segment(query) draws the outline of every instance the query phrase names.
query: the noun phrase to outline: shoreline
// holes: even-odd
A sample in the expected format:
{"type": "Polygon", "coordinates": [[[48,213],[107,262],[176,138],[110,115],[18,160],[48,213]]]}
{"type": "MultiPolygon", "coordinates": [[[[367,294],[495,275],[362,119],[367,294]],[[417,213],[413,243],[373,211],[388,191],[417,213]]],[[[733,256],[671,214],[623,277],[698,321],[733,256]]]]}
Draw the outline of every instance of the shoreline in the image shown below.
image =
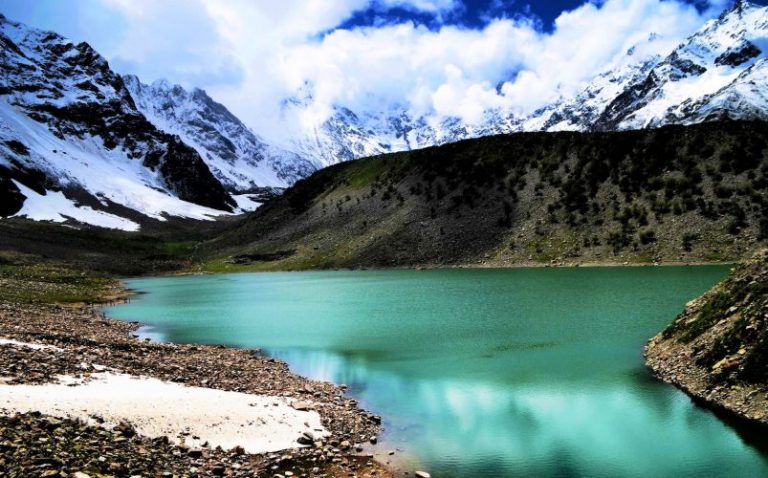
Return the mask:
{"type": "Polygon", "coordinates": [[[743,426],[756,427],[763,431],[768,431],[768,415],[765,411],[768,407],[768,395],[762,385],[746,386],[735,388],[718,386],[714,387],[708,381],[706,371],[693,365],[685,365],[677,366],[669,351],[658,349],[662,341],[659,334],[648,341],[644,347],[643,354],[646,369],[651,373],[654,378],[662,382],[673,386],[684,393],[695,403],[709,410],[713,413],[743,426]]]}
{"type": "MultiPolygon", "coordinates": [[[[105,307],[130,300],[143,292],[129,288],[122,280],[113,280],[99,289],[102,300],[97,303],[54,304],[50,303],[21,304],[0,300],[0,389],[8,383],[8,370],[15,370],[9,380],[21,384],[51,384],[62,375],[71,377],[96,376],[96,382],[102,372],[97,366],[106,366],[137,377],[152,377],[169,384],[245,393],[255,396],[274,396],[315,402],[314,407],[332,436],[318,445],[310,440],[309,447],[274,453],[251,453],[239,447],[227,451],[209,447],[200,455],[200,440],[176,441],[166,435],[163,443],[155,444],[161,437],[144,435],[141,429],[102,417],[41,415],[30,408],[12,418],[8,412],[0,413],[0,476],[8,459],[3,444],[13,440],[7,436],[14,428],[27,430],[21,438],[34,442],[50,433],[51,419],[66,431],[94,438],[105,431],[110,434],[105,446],[121,447],[127,439],[130,445],[152,443],[169,455],[167,467],[172,470],[196,468],[199,476],[217,476],[221,466],[233,476],[251,476],[254,471],[269,476],[290,472],[294,476],[324,474],[328,476],[389,477],[412,474],[414,469],[405,469],[386,462],[388,453],[382,449],[373,454],[367,443],[381,432],[380,418],[360,409],[354,399],[345,396],[342,387],[326,382],[319,382],[297,375],[283,361],[262,355],[260,349],[244,349],[219,345],[180,344],[148,341],[138,335],[139,329],[150,324],[108,318],[103,311],[105,307]],[[18,345],[31,341],[43,347],[31,348],[18,345]]],[[[558,267],[654,267],[654,264],[609,264],[562,266],[558,267]]],[[[79,469],[98,474],[110,472],[98,464],[78,463],[79,469]]],[[[96,457],[104,454],[101,442],[90,442],[96,457]]],[[[412,270],[412,268],[389,268],[369,270],[412,270]]],[[[125,452],[131,460],[138,452],[133,450],[125,452]]],[[[708,263],[695,265],[734,265],[730,263],[708,263]]],[[[503,270],[511,267],[473,267],[503,270]]],[[[664,263],[658,267],[689,265],[664,263]]],[[[461,265],[439,269],[467,268],[461,265]]],[[[0,392],[0,410],[4,406],[0,392]]],[[[540,264],[534,268],[553,267],[540,264]]]]}
{"type": "MultiPolygon", "coordinates": [[[[295,448],[274,452],[248,453],[240,446],[226,450],[211,446],[193,449],[184,444],[184,436],[165,438],[164,442],[171,449],[168,467],[173,469],[194,468],[200,476],[220,476],[221,466],[233,476],[252,476],[253,472],[290,476],[306,475],[392,477],[392,469],[374,459],[373,453],[363,453],[362,443],[366,444],[381,432],[381,418],[359,408],[354,400],[344,395],[345,389],[331,383],[314,381],[297,375],[282,361],[262,356],[259,349],[241,349],[216,345],[156,343],[139,339],[135,333],[143,324],[107,318],[101,311],[108,303],[95,305],[0,304],[0,337],[10,342],[0,343],[1,388],[7,391],[17,385],[39,385],[56,383],[61,376],[75,377],[86,382],[98,382],[106,369],[137,377],[147,378],[189,392],[185,387],[196,387],[214,392],[247,394],[255,398],[272,397],[292,404],[292,411],[316,413],[329,437],[295,434],[295,448]],[[175,438],[181,438],[180,444],[173,444],[175,438]]],[[[104,417],[99,416],[87,423],[75,414],[40,415],[38,410],[9,408],[0,413],[0,471],[4,470],[3,440],[20,422],[26,424],[26,429],[49,433],[49,419],[86,435],[103,434],[104,417]]],[[[111,429],[119,443],[124,439],[152,441],[161,438],[143,436],[132,426],[123,424],[117,415],[118,426],[111,429]]],[[[75,463],[67,472],[106,473],[111,471],[97,464],[75,463]]],[[[112,288],[109,303],[130,299],[136,293],[123,287],[112,288]]],[[[105,453],[98,448],[104,442],[93,442],[94,454],[105,453]]],[[[134,474],[152,471],[139,467],[134,474]]],[[[119,459],[131,461],[132,453],[119,459]]],[[[0,410],[4,406],[0,392],[0,410]]]]}
{"type": "Polygon", "coordinates": [[[231,270],[216,271],[198,270],[181,270],[155,274],[151,276],[143,276],[125,277],[124,280],[130,280],[157,277],[176,277],[231,274],[252,273],[273,273],[359,271],[410,271],[451,270],[507,270],[530,269],[566,269],[613,268],[680,267],[715,266],[733,267],[739,261],[720,261],[704,262],[700,261],[688,262],[662,262],[658,263],[636,262],[595,262],[551,263],[530,262],[511,264],[500,264],[496,263],[482,264],[469,263],[453,265],[439,264],[422,264],[403,266],[385,266],[381,267],[367,266],[329,268],[292,268],[263,270],[246,266],[235,267],[231,270]]]}
{"type": "Polygon", "coordinates": [[[730,275],[699,297],[690,301],[668,327],[646,342],[643,352],[645,365],[657,379],[677,387],[698,403],[735,421],[768,430],[768,390],[764,376],[749,374],[750,367],[762,367],[765,343],[760,337],[764,330],[766,285],[768,281],[768,250],[764,250],[733,268],[730,275]]]}

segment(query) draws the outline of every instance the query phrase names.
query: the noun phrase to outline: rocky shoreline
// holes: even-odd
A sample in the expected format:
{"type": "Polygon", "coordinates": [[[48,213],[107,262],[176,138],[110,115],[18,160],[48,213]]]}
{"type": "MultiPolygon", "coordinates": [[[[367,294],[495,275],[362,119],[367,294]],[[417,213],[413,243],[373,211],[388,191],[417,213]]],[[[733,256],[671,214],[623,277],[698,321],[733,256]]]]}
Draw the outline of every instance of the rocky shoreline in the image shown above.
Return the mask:
{"type": "Polygon", "coordinates": [[[138,434],[130,422],[105,427],[100,416],[87,421],[6,410],[0,412],[0,475],[11,477],[90,477],[299,476],[390,477],[393,473],[364,452],[362,444],[374,443],[381,430],[381,418],[361,410],[353,399],[344,396],[344,388],[329,383],[309,380],[292,373],[285,363],[262,355],[259,350],[237,349],[215,346],[152,343],[138,338],[136,331],[140,324],[107,319],[94,305],[11,304],[0,303],[0,385],[56,383],[61,376],[75,377],[86,382],[111,371],[196,387],[282,398],[290,401],[296,410],[315,410],[330,436],[318,438],[310,432],[296,435],[296,448],[276,453],[251,454],[239,447],[228,450],[210,446],[193,448],[184,444],[184,437],[149,438],[138,434]]]}
{"type": "Polygon", "coordinates": [[[646,364],[656,377],[681,389],[701,404],[744,422],[761,426],[768,426],[768,369],[766,359],[768,355],[768,251],[761,251],[754,258],[736,267],[728,278],[697,299],[691,301],[670,326],[647,343],[644,352],[646,364]]]}

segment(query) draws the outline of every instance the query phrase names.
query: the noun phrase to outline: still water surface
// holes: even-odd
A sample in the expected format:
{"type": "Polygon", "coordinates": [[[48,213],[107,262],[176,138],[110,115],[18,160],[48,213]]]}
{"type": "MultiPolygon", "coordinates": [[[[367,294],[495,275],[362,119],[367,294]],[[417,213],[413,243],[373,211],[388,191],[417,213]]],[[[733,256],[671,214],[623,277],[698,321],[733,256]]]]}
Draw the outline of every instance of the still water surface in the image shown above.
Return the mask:
{"type": "Polygon", "coordinates": [[[427,469],[436,477],[498,476],[577,477],[768,477],[767,448],[759,437],[729,425],[692,403],[682,392],[653,380],[642,365],[642,344],[671,321],[684,305],[727,274],[725,267],[640,268],[302,272],[173,277],[128,280],[128,286],[144,293],[128,304],[109,309],[110,316],[150,324],[149,333],[162,340],[263,348],[306,376],[347,384],[363,406],[385,416],[386,433],[380,451],[398,448],[405,466],[427,469]]]}

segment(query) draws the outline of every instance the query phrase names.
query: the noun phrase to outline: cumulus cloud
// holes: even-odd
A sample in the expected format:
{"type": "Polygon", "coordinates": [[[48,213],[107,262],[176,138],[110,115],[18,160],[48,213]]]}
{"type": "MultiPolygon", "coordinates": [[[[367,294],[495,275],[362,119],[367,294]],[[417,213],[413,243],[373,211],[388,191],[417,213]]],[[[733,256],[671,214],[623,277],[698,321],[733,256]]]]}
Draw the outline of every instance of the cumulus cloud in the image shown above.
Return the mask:
{"type": "Polygon", "coordinates": [[[333,104],[342,104],[358,111],[376,112],[386,105],[398,104],[416,114],[462,117],[472,122],[481,119],[484,109],[504,107],[523,114],[564,95],[571,95],[583,88],[588,80],[609,67],[626,60],[626,51],[633,46],[643,55],[664,54],[725,7],[728,0],[710,0],[702,9],[678,0],[592,0],[575,9],[561,14],[546,32],[535,18],[505,15],[511,0],[498,0],[488,9],[483,27],[471,28],[445,24],[439,30],[410,22],[345,29],[336,28],[356,13],[368,9],[400,8],[425,13],[441,18],[464,8],[459,0],[298,0],[264,1],[242,0],[101,0],[105,6],[120,12],[128,26],[122,36],[122,44],[110,53],[125,70],[134,66],[148,81],[159,75],[204,87],[257,131],[270,137],[284,130],[279,122],[280,102],[307,84],[313,85],[313,103],[307,114],[308,121],[319,121],[331,113],[333,104]],[[649,34],[656,33],[661,40],[648,42],[649,34]]]}

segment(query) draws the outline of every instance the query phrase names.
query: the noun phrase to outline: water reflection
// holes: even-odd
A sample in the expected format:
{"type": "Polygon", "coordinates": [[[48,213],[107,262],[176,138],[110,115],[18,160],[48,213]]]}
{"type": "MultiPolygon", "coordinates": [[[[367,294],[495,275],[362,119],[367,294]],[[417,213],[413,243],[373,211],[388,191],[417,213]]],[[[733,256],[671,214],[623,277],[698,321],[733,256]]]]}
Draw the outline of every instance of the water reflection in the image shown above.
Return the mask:
{"type": "Polygon", "coordinates": [[[745,465],[741,453],[754,454],[736,434],[722,433],[722,425],[716,417],[692,405],[688,397],[656,381],[641,369],[628,373],[623,381],[576,381],[565,384],[527,383],[510,384],[453,380],[411,379],[380,370],[363,357],[353,357],[313,350],[271,350],[269,354],[287,360],[294,369],[307,376],[349,385],[351,393],[360,398],[362,404],[385,414],[386,440],[391,445],[422,457],[421,465],[437,472],[438,476],[470,476],[482,470],[507,476],[607,476],[642,477],[655,476],[765,476],[768,466],[759,455],[745,465]]]}

